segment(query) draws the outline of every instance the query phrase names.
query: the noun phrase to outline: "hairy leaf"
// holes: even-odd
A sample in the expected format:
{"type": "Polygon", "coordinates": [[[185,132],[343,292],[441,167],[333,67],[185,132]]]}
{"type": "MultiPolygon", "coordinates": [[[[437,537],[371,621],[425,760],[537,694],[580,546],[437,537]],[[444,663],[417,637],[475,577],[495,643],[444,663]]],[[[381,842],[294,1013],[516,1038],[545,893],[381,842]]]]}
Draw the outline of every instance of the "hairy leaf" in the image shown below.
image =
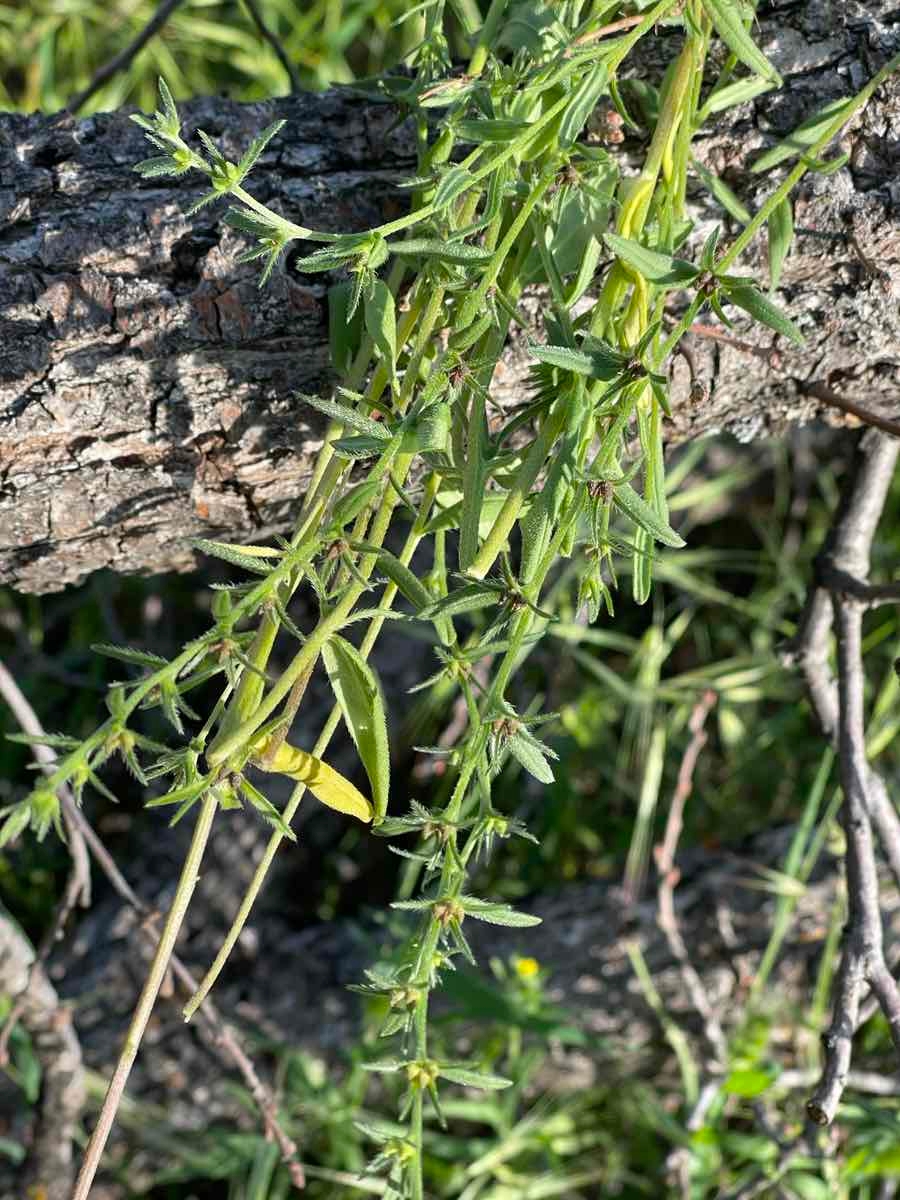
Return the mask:
{"type": "Polygon", "coordinates": [[[679,534],[666,523],[660,520],[643,498],[627,483],[617,484],[613,494],[614,502],[621,512],[657,541],[672,548],[681,548],[686,544],[679,534]]]}
{"type": "Polygon", "coordinates": [[[780,75],[751,38],[744,25],[743,13],[744,9],[736,0],[701,0],[718,34],[735,56],[753,71],[775,83],[781,83],[780,75]]]}
{"type": "Polygon", "coordinates": [[[799,329],[781,310],[754,287],[748,285],[727,288],[727,298],[750,314],[755,319],[766,325],[798,345],[803,345],[805,339],[799,329]]]}
{"type": "Polygon", "coordinates": [[[659,285],[674,284],[688,284],[698,276],[699,270],[691,262],[651,250],[635,242],[612,233],[605,233],[604,239],[609,248],[621,259],[649,281],[659,285]]]}
{"type": "Polygon", "coordinates": [[[322,657],[333,691],[369,779],[372,792],[375,825],[381,822],[387,811],[390,777],[390,756],[385,706],[379,682],[374,671],[355,646],[336,635],[323,646],[322,657]]]}

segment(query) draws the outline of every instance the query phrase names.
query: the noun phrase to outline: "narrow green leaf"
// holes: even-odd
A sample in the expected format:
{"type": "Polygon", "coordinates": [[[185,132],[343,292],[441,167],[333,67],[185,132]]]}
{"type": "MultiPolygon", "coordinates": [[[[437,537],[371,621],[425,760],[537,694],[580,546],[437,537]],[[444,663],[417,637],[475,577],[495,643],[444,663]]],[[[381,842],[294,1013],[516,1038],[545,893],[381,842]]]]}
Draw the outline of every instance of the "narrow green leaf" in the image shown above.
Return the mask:
{"type": "Polygon", "coordinates": [[[330,245],[309,255],[294,261],[293,267],[296,272],[307,274],[335,270],[345,265],[349,259],[361,253],[364,247],[361,243],[355,246],[346,246],[330,245]]]}
{"type": "Polygon", "coordinates": [[[657,541],[672,548],[681,548],[686,544],[679,534],[666,523],[661,521],[641,496],[627,483],[616,485],[613,495],[615,505],[626,516],[657,541]]]}
{"type": "Polygon", "coordinates": [[[460,518],[459,561],[462,570],[468,569],[478,553],[480,527],[486,481],[488,476],[488,459],[490,443],[486,414],[486,396],[480,388],[472,394],[466,428],[465,459],[463,470],[463,497],[460,518]]]}
{"type": "Polygon", "coordinates": [[[500,598],[496,590],[480,584],[472,583],[455,590],[429,606],[421,615],[431,620],[440,617],[452,617],[469,613],[497,604],[500,598]]]}
{"type": "Polygon", "coordinates": [[[370,782],[374,812],[374,824],[379,824],[387,812],[390,777],[390,756],[385,706],[379,682],[372,668],[354,646],[339,636],[335,636],[323,646],[322,657],[333,691],[370,782]]]}
{"type": "Polygon", "coordinates": [[[552,784],[555,778],[552,770],[546,758],[539,748],[529,739],[525,737],[520,733],[515,733],[509,739],[507,744],[511,754],[533,777],[545,784],[552,784]]]}
{"type": "Polygon", "coordinates": [[[831,123],[845,112],[850,112],[855,104],[854,98],[843,98],[827,103],[804,121],[784,139],[758,158],[751,167],[753,173],[765,172],[787,159],[801,155],[817,142],[831,123]]]}
{"type": "Polygon", "coordinates": [[[272,569],[271,564],[264,559],[252,554],[247,553],[232,544],[221,543],[201,538],[193,538],[189,539],[191,546],[202,553],[228,562],[252,573],[266,576],[272,569]]]}
{"type": "Polygon", "coordinates": [[[375,279],[370,293],[366,296],[364,307],[366,329],[377,349],[382,356],[392,376],[394,375],[397,351],[396,344],[396,321],[394,297],[389,287],[381,279],[375,279]]]}
{"type": "Polygon", "coordinates": [[[747,312],[756,320],[766,325],[786,337],[799,346],[804,344],[804,337],[796,325],[774,304],[757,289],[751,286],[729,287],[726,294],[729,300],[747,312]]]}
{"type": "Polygon", "coordinates": [[[299,398],[305,403],[362,435],[384,442],[390,441],[390,434],[382,424],[346,405],[332,399],[300,393],[299,398]]]}
{"type": "Polygon", "coordinates": [[[389,551],[375,546],[363,541],[351,542],[351,549],[366,554],[374,553],[377,557],[377,567],[396,585],[399,590],[413,605],[417,613],[421,613],[432,604],[433,598],[424,586],[408,567],[389,551]]]}
{"type": "MultiPolygon", "coordinates": [[[[39,734],[19,733],[5,734],[5,740],[19,744],[34,746],[39,745],[68,750],[73,749],[81,744],[79,740],[65,735],[43,733],[39,734]]],[[[91,649],[99,650],[96,646],[91,649]]]]}
{"type": "Polygon", "coordinates": [[[261,131],[253,140],[238,164],[238,170],[242,178],[247,175],[258,160],[268,144],[280,131],[286,123],[285,119],[278,119],[261,131]]]}
{"type": "Polygon", "coordinates": [[[177,133],[180,126],[177,110],[172,94],[164,78],[161,75],[158,79],[158,89],[162,105],[162,112],[170,133],[177,133]]]}
{"type": "Polygon", "coordinates": [[[341,528],[353,521],[367,504],[371,503],[379,492],[380,483],[378,479],[371,479],[354,486],[339,499],[332,511],[331,518],[334,525],[341,528]]]}
{"type": "Polygon", "coordinates": [[[177,804],[192,803],[208,788],[208,777],[202,777],[189,783],[171,790],[164,795],[147,801],[144,807],[153,808],[177,804]]]}
{"type": "Polygon", "coordinates": [[[91,650],[98,654],[124,662],[149,668],[154,670],[166,665],[168,660],[153,653],[132,648],[103,643],[96,643],[91,645],[91,650]]]}
{"type": "Polygon", "coordinates": [[[792,207],[789,197],[785,197],[772,212],[767,222],[769,264],[770,272],[770,286],[773,292],[779,286],[783,265],[792,243],[794,228],[792,207]]]}
{"type": "Polygon", "coordinates": [[[463,166],[452,166],[442,174],[434,195],[433,204],[438,210],[446,207],[460,195],[475,184],[474,176],[463,166]]]}
{"type": "Polygon", "coordinates": [[[461,896],[460,901],[467,916],[492,924],[506,927],[521,928],[532,927],[541,923],[541,918],[533,915],[517,911],[507,904],[487,901],[468,896],[461,896]]]}
{"type": "Polygon", "coordinates": [[[363,435],[339,438],[333,441],[332,445],[336,452],[344,457],[356,460],[374,457],[384,452],[387,443],[383,440],[363,435]]]}
{"type": "Polygon", "coordinates": [[[635,242],[612,233],[604,233],[604,239],[607,245],[618,257],[636,270],[647,280],[659,285],[689,283],[697,277],[699,270],[690,262],[651,250],[635,242]]]}
{"type": "Polygon", "coordinates": [[[625,362],[621,358],[617,361],[613,360],[610,355],[602,351],[573,350],[563,346],[545,346],[533,344],[529,347],[531,352],[539,361],[583,376],[604,381],[612,381],[622,370],[625,362]]]}
{"type": "Polygon", "coordinates": [[[183,173],[184,169],[177,164],[170,156],[153,156],[135,163],[132,169],[144,178],[153,178],[170,175],[175,176],[183,173]]]}
{"type": "Polygon", "coordinates": [[[442,1065],[439,1070],[440,1077],[454,1083],[483,1090],[500,1090],[512,1086],[513,1081],[503,1077],[466,1068],[446,1065],[442,1065]]]}
{"type": "Polygon", "coordinates": [[[565,110],[558,134],[559,145],[564,148],[571,146],[579,135],[606,87],[607,81],[607,73],[606,64],[601,61],[585,73],[565,110]]]}
{"type": "Polygon", "coordinates": [[[511,141],[528,127],[527,122],[521,120],[499,119],[483,119],[479,120],[462,120],[454,126],[458,140],[475,144],[490,143],[505,143],[511,141]]]}
{"type": "Polygon", "coordinates": [[[242,777],[239,784],[240,790],[246,799],[271,827],[275,829],[284,837],[296,842],[297,838],[295,833],[285,821],[282,815],[274,805],[248,780],[242,777]]]}
{"type": "Polygon", "coordinates": [[[345,375],[349,373],[353,361],[358,351],[362,340],[363,318],[359,308],[351,315],[350,308],[352,293],[352,283],[345,281],[331,287],[328,294],[329,326],[329,343],[332,361],[337,371],[345,375]]]}
{"type": "Polygon", "coordinates": [[[401,242],[387,242],[388,249],[391,253],[404,257],[414,256],[432,258],[453,264],[469,265],[486,262],[492,258],[492,252],[485,248],[461,242],[444,242],[432,239],[419,238],[401,242]]]}
{"type": "Polygon", "coordinates": [[[735,56],[753,71],[777,84],[782,83],[778,72],[752,40],[744,25],[743,14],[743,5],[739,5],[735,0],[701,0],[718,34],[735,56]]]}
{"type": "Polygon", "coordinates": [[[748,78],[740,79],[719,89],[712,93],[703,106],[703,115],[711,115],[722,111],[755,98],[773,88],[774,82],[763,77],[755,76],[748,78]]]}
{"type": "Polygon", "coordinates": [[[749,211],[732,190],[724,181],[696,160],[691,163],[696,173],[707,189],[724,209],[728,213],[743,225],[750,224],[751,215],[749,211]]]}
{"type": "Polygon", "coordinates": [[[6,816],[0,831],[0,849],[4,848],[22,833],[28,826],[31,819],[31,808],[29,804],[23,801],[9,809],[5,809],[6,816]]]}

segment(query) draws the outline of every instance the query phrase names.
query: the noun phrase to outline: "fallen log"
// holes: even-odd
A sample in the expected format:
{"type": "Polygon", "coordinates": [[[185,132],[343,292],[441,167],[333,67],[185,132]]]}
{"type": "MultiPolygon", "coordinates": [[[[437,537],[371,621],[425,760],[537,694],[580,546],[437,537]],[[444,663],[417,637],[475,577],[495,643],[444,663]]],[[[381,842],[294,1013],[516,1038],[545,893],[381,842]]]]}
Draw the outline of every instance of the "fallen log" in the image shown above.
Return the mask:
{"type": "MultiPolygon", "coordinates": [[[[327,386],[326,277],[297,274],[290,253],[264,290],[256,287],[256,267],[235,262],[245,243],[214,206],[183,215],[201,189],[198,179],[142,180],[130,169],[146,152],[140,129],[118,112],[78,121],[57,117],[0,115],[0,581],[30,593],[56,590],[106,566],[124,574],[190,568],[189,535],[255,538],[288,525],[321,438],[322,420],[296,400],[295,392],[327,386]]],[[[779,297],[809,338],[803,351],[784,349],[768,331],[737,322],[734,334],[702,328],[685,341],[691,356],[676,359],[675,415],[667,434],[672,443],[722,430],[746,440],[780,433],[827,411],[839,424],[857,421],[834,406],[848,403],[887,417],[900,413],[899,299],[900,293],[900,162],[891,133],[900,123],[900,87],[894,77],[847,129],[839,147],[850,156],[838,173],[807,176],[794,200],[797,235],[783,275],[779,297]],[[701,385],[689,403],[689,362],[701,385]]],[[[289,123],[269,146],[253,179],[259,198],[308,225],[327,230],[365,229],[401,212],[405,194],[395,187],[414,165],[412,130],[391,105],[371,102],[346,89],[249,105],[208,97],[184,105],[185,127],[203,127],[233,155],[275,116],[289,123]]],[[[773,188],[773,177],[749,172],[753,158],[825,102],[852,93],[881,65],[900,38],[900,15],[883,0],[866,4],[770,6],[762,21],[760,43],[787,80],[784,88],[728,111],[697,144],[697,158],[727,181],[752,211],[773,188]]],[[[497,392],[501,399],[521,394],[526,354],[514,338],[497,392]]],[[[697,182],[694,208],[698,238],[719,222],[736,227],[697,182]]],[[[678,32],[661,30],[647,47],[642,65],[653,74],[671,57],[678,32]]],[[[746,268],[763,264],[766,244],[761,237],[744,258],[746,268]]]]}

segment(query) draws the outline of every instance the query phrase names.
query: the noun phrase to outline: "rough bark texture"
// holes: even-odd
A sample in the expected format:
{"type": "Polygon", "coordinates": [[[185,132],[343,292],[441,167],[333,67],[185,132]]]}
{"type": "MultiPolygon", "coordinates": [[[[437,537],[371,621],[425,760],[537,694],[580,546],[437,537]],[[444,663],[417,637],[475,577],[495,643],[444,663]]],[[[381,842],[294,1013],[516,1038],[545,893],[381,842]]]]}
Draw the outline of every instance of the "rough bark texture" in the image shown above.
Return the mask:
{"type": "Polygon", "coordinates": [[[29,1112],[18,1095],[0,1094],[0,1107],[7,1133],[14,1138],[21,1137],[28,1147],[28,1154],[19,1180],[21,1194],[53,1200],[67,1200],[73,1179],[73,1139],[77,1131],[85,1094],[84,1071],[80,1044],[72,1022],[71,1011],[60,1003],[57,993],[43,969],[30,978],[34,953],[27,940],[11,919],[0,910],[0,992],[12,1001],[24,994],[25,1000],[20,1019],[21,1026],[30,1037],[42,1074],[40,1093],[32,1127],[27,1129],[29,1112]]]}
{"type": "MultiPolygon", "coordinates": [[[[199,192],[196,180],[142,182],[129,168],[146,153],[140,130],[121,113],[76,122],[36,116],[0,116],[0,581],[34,593],[57,589],[105,566],[124,573],[187,567],[193,562],[186,535],[249,537],[284,526],[309,474],[322,423],[292,395],[326,383],[325,299],[329,278],[296,274],[289,258],[265,291],[256,290],[255,267],[235,264],[244,241],[220,223],[221,209],[207,208],[188,220],[182,213],[199,192]]],[[[807,349],[758,354],[692,337],[699,372],[712,386],[710,399],[692,408],[686,401],[686,363],[678,361],[673,442],[724,429],[744,439],[776,434],[823,411],[801,386],[815,380],[882,413],[900,412],[897,299],[900,294],[900,141],[900,89],[895,78],[851,125],[841,143],[851,156],[845,168],[831,176],[808,176],[795,201],[798,234],[784,274],[781,298],[808,335],[807,349]]],[[[211,97],[184,105],[186,127],[202,126],[233,154],[275,115],[289,119],[257,170],[254,187],[259,197],[314,228],[361,229],[400,212],[405,194],[394,189],[413,162],[411,130],[392,109],[338,91],[244,106],[211,97]]],[[[728,112],[697,145],[698,158],[723,175],[751,208],[759,206],[776,181],[747,171],[753,157],[826,101],[855,92],[900,44],[900,11],[884,0],[859,3],[809,2],[766,6],[758,36],[785,78],[786,88],[728,112]]],[[[672,56],[679,34],[663,31],[649,42],[641,69],[653,72],[672,56]]],[[[496,391],[508,397],[521,390],[524,350],[514,345],[496,391]]],[[[697,192],[697,238],[724,218],[706,194],[697,192]]],[[[755,327],[747,339],[767,351],[774,337],[755,327]]],[[[762,265],[766,248],[761,238],[743,265],[762,265]]]]}

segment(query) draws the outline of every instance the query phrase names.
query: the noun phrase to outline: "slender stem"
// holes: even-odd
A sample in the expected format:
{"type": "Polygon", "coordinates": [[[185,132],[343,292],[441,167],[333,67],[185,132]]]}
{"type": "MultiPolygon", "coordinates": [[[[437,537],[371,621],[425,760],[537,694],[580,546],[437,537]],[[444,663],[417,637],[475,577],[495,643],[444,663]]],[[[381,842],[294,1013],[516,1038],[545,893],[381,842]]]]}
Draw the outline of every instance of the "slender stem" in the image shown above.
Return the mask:
{"type": "Polygon", "coordinates": [[[769,197],[735,241],[717,265],[717,272],[726,271],[749,244],[756,233],[767,221],[776,208],[792,191],[832,140],[868,101],[874,93],[900,66],[900,53],[888,61],[859,92],[848,105],[827,127],[824,133],[800,159],[784,180],[769,197]]]}
{"type": "Polygon", "coordinates": [[[199,876],[199,869],[209,836],[218,801],[211,792],[204,797],[188,853],[185,859],[176,892],[158,943],[157,948],[114,1071],[95,1127],[88,1144],[71,1200],[87,1200],[132,1067],[167,970],[173,950],[199,876]]]}
{"type": "MultiPolygon", "coordinates": [[[[207,973],[184,1009],[185,1020],[190,1019],[209,993],[225,965],[247,921],[283,838],[283,834],[276,830],[272,833],[235,917],[207,973]]],[[[439,485],[439,477],[433,476],[426,486],[419,517],[412,528],[400,556],[402,564],[407,566],[423,537],[426,521],[439,485]]],[[[379,606],[381,613],[372,619],[360,647],[360,654],[367,659],[382,629],[387,613],[393,605],[398,589],[394,583],[387,583],[379,606]]],[[[341,719],[340,706],[335,703],[312,750],[314,757],[322,757],[341,719]]],[[[295,788],[283,814],[285,824],[290,825],[307,789],[302,783],[295,788]]]]}

